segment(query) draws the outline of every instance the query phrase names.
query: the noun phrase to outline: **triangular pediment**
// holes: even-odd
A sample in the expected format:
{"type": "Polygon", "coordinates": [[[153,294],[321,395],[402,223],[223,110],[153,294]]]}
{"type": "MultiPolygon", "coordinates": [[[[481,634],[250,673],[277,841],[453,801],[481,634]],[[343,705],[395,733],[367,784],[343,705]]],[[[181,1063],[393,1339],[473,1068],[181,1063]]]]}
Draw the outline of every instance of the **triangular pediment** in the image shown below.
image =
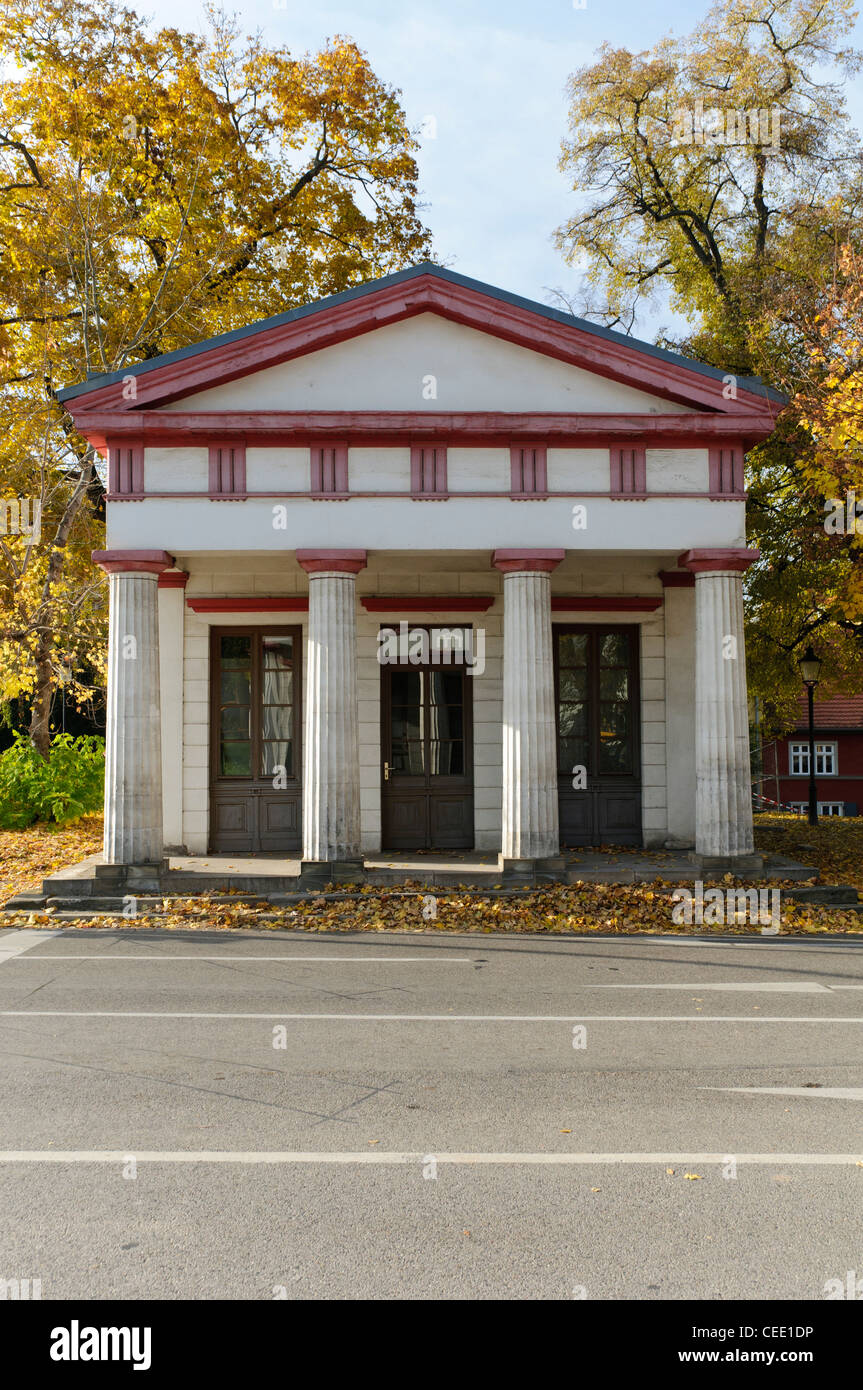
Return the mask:
{"type": "Polygon", "coordinates": [[[61,398],[73,414],[159,410],[207,411],[398,410],[581,412],[657,414],[712,411],[733,417],[771,406],[763,386],[750,378],[735,384],[730,393],[720,371],[427,264],[363,286],[62,392],[61,398]]]}
{"type": "Polygon", "coordinates": [[[684,406],[443,317],[430,311],[247,375],[177,400],[166,408],[176,411],[385,411],[430,410],[667,413],[684,412],[684,406]]]}

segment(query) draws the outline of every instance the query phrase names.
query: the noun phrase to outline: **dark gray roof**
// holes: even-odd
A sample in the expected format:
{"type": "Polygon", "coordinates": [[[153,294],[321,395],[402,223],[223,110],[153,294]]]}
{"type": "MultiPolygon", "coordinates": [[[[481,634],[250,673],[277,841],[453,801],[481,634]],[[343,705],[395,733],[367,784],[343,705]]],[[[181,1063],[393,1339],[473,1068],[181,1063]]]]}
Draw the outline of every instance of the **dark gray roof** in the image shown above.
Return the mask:
{"type": "MultiPolygon", "coordinates": [[[[132,376],[138,376],[171,363],[181,361],[227,343],[238,341],[262,331],[301,320],[323,310],[358,299],[381,288],[405,282],[422,275],[432,275],[502,302],[516,306],[558,323],[579,329],[607,341],[622,345],[721,381],[726,374],[722,370],[588,321],[554,308],[473,279],[430,262],[423,263],[359,285],[334,295],[168,353],[128,366],[114,373],[92,375],[84,382],[65,388],[56,394],[60,401],[68,400],[132,376]]],[[[757,377],[738,377],[738,383],[741,388],[780,404],[786,399],[782,394],[767,386],[757,377]]]]}

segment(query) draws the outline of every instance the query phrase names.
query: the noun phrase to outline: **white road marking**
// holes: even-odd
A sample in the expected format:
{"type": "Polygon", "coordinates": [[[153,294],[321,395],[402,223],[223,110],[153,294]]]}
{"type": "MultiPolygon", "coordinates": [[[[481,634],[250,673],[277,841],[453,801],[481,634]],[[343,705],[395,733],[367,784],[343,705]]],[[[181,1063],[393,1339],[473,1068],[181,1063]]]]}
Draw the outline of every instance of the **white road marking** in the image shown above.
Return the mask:
{"type": "Polygon", "coordinates": [[[863,1087],[820,1087],[791,1086],[789,1087],[703,1087],[698,1089],[760,1095],[768,1095],[814,1097],[863,1101],[863,1087]]]}
{"type": "Polygon", "coordinates": [[[617,983],[592,985],[591,988],[604,989],[635,990],[689,990],[697,992],[717,992],[728,991],[732,992],[811,993],[830,993],[832,988],[816,982],[766,982],[762,983],[746,982],[717,982],[686,984],[670,983],[653,983],[623,984],[617,983]]]}
{"type": "Polygon", "coordinates": [[[562,1016],[505,1015],[406,1014],[247,1012],[140,1011],[0,1010],[0,1017],[165,1019],[204,1019],[301,1021],[395,1022],[539,1023],[573,1024],[588,1022],[637,1023],[676,1023],[685,1022],[706,1023],[846,1024],[863,1025],[863,1017],[849,1016],[713,1016],[700,1014],[688,1015],[589,1015],[584,1013],[562,1016]]]}
{"type": "MultiPolygon", "coordinates": [[[[133,1158],[139,1163],[284,1165],[295,1164],[378,1165],[423,1164],[433,1157],[438,1164],[484,1165],[604,1166],[627,1165],[723,1165],[731,1155],[720,1152],[613,1152],[607,1153],[533,1152],[442,1152],[429,1149],[424,1152],[395,1152],[363,1150],[351,1152],[313,1151],[137,1151],[132,1147],[126,1150],[60,1151],[0,1151],[0,1164],[122,1164],[133,1158]]],[[[768,1166],[863,1166],[861,1153],[842,1154],[838,1153],[739,1153],[733,1155],[737,1164],[768,1166]]]]}
{"type": "Polygon", "coordinates": [[[18,958],[46,940],[61,935],[61,931],[39,930],[19,930],[0,937],[0,965],[5,961],[18,958]]]}
{"type": "Polygon", "coordinates": [[[313,956],[303,955],[290,956],[278,955],[271,956],[226,954],[210,955],[164,955],[112,953],[80,953],[54,953],[29,958],[24,964],[33,961],[74,961],[79,962],[90,961],[168,963],[179,961],[213,961],[221,963],[226,961],[323,963],[348,964],[384,963],[389,964],[449,964],[474,965],[472,958],[392,957],[341,957],[330,955],[313,956]]]}

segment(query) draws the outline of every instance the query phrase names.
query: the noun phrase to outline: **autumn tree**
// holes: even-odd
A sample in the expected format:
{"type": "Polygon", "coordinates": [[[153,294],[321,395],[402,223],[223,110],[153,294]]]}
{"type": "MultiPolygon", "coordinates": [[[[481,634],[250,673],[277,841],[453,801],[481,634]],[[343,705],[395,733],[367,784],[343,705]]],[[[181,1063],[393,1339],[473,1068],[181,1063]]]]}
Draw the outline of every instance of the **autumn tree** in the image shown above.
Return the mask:
{"type": "MultiPolygon", "coordinates": [[[[787,651],[815,638],[829,676],[845,675],[844,684],[856,692],[863,688],[863,353],[863,260],[848,244],[837,256],[835,281],[815,311],[808,295],[797,309],[797,326],[802,349],[796,391],[777,440],[766,447],[754,497],[756,534],[768,534],[771,565],[756,570],[749,596],[755,657],[760,673],[773,676],[775,690],[788,689],[778,724],[789,722],[793,692],[782,679],[787,651]],[[798,524],[785,530],[762,517],[773,493],[784,502],[788,489],[784,478],[772,479],[769,470],[777,467],[794,477],[798,524]],[[781,589],[786,605],[777,611],[776,590],[781,589]],[[794,454],[783,462],[782,451],[794,454]]],[[[780,507],[782,521],[791,507],[780,507]]]]}
{"type": "Polygon", "coordinates": [[[823,368],[811,355],[808,328],[831,299],[842,245],[859,248],[863,226],[863,160],[847,112],[842,82],[861,62],[845,44],[855,16],[849,0],[719,0],[688,39],[666,38],[645,54],[605,46],[596,62],[570,79],[570,134],[560,161],[580,198],[577,210],[557,235],[566,257],[586,266],[587,293],[581,309],[628,331],[644,299],[667,305],[692,327],[666,343],[734,374],[757,374],[789,395],[793,404],[778,417],[776,434],[748,458],[750,536],[764,556],[748,575],[751,687],[772,703],[780,723],[800,692],[794,657],[816,634],[831,678],[856,684],[863,680],[863,625],[841,596],[850,593],[844,574],[857,555],[826,543],[822,502],[806,464],[812,442],[797,393],[805,379],[813,389],[823,368]]]}
{"type": "Polygon", "coordinates": [[[315,55],[298,56],[241,35],[222,15],[211,11],[206,35],[149,29],[134,13],[107,0],[8,0],[0,18],[0,48],[7,62],[0,88],[0,366],[4,385],[1,456],[3,495],[41,506],[41,540],[0,521],[0,701],[23,695],[32,703],[31,736],[42,753],[47,750],[52,689],[69,663],[77,674],[73,693],[86,694],[83,672],[100,660],[106,602],[89,564],[103,505],[101,464],[55,399],[60,387],[140,361],[409,265],[429,255],[429,239],[417,213],[415,147],[396,91],[379,81],[355,43],[337,36],[315,55]]]}

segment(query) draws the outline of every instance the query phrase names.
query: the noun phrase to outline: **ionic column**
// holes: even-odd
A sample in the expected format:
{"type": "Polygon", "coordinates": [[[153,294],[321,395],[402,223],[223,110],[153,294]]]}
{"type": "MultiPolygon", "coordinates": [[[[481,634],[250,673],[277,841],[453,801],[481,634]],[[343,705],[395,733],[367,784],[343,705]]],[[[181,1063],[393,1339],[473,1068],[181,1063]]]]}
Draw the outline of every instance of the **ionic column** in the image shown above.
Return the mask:
{"type": "Polygon", "coordinates": [[[494,551],[493,565],[504,574],[502,866],[518,870],[518,863],[550,859],[559,853],[558,781],[551,622],[550,575],[564,557],[564,550],[503,550],[494,551]]]}
{"type": "Polygon", "coordinates": [[[754,549],[692,549],[680,557],[679,564],[695,574],[696,758],[696,807],[695,850],[705,861],[716,861],[704,867],[724,868],[724,861],[741,861],[754,854],[742,586],[742,574],[760,553],[754,549]]]}
{"type": "Polygon", "coordinates": [[[183,803],[184,725],[184,645],[185,589],[190,574],[179,570],[169,570],[158,576],[158,599],[160,659],[163,829],[166,853],[184,853],[183,803]]]}
{"type": "Polygon", "coordinates": [[[157,588],[159,574],[174,564],[172,557],[162,551],[95,551],[92,558],[109,576],[109,624],[104,821],[104,861],[111,866],[159,865],[163,855],[159,648],[157,588]]]}
{"type": "Polygon", "coordinates": [[[366,566],[366,552],[358,550],[334,551],[297,551],[297,560],[309,575],[309,619],[307,644],[305,738],[303,754],[303,870],[307,877],[339,878],[352,875],[361,867],[360,828],[360,793],[356,644],[356,574],[366,566]]]}

